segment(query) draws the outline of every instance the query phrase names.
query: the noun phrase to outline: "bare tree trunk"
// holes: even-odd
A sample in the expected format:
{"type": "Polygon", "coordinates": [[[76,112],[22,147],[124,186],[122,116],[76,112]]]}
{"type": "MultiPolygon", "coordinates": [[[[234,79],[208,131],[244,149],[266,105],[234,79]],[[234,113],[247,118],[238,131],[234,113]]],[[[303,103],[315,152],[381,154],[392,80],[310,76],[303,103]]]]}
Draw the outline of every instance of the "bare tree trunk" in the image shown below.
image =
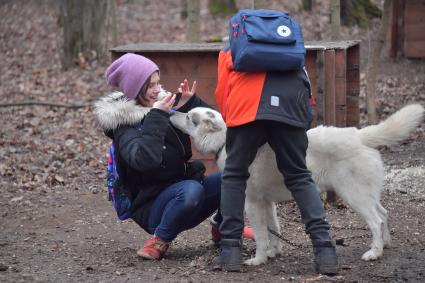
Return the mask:
{"type": "Polygon", "coordinates": [[[306,11],[312,11],[313,5],[313,0],[304,0],[302,1],[303,7],[303,9],[306,11]]]}
{"type": "Polygon", "coordinates": [[[271,6],[269,5],[267,0],[254,0],[254,9],[267,9],[271,6]]]}
{"type": "Polygon", "coordinates": [[[200,42],[200,1],[198,0],[188,0],[187,3],[188,18],[187,19],[188,23],[187,34],[187,40],[191,42],[200,42]]]}
{"type": "Polygon", "coordinates": [[[385,0],[384,7],[382,15],[380,31],[376,37],[372,37],[374,38],[372,46],[373,50],[369,52],[368,67],[367,75],[366,94],[366,99],[368,119],[368,124],[374,124],[377,122],[376,105],[376,84],[377,68],[379,63],[381,52],[384,46],[389,19],[390,8],[392,0],[385,0]]]}
{"type": "Polygon", "coordinates": [[[332,36],[332,40],[336,40],[339,39],[340,35],[340,6],[340,0],[332,0],[332,7],[331,22],[332,36]]]}
{"type": "Polygon", "coordinates": [[[63,29],[63,43],[62,66],[65,70],[75,65],[76,62],[80,62],[80,67],[86,59],[95,59],[104,52],[104,46],[102,43],[102,33],[106,18],[107,0],[60,0],[60,19],[63,29]]]}
{"type": "Polygon", "coordinates": [[[381,12],[379,8],[370,0],[342,0],[341,3],[341,20],[342,24],[348,26],[352,26],[356,24],[362,27],[367,27],[369,24],[369,19],[381,16],[381,12]]]}
{"type": "Polygon", "coordinates": [[[180,6],[181,6],[180,17],[182,20],[186,20],[188,16],[188,0],[181,0],[180,3],[181,3],[180,6]]]}
{"type": "Polygon", "coordinates": [[[211,14],[214,15],[219,15],[217,14],[224,15],[229,15],[234,14],[237,10],[235,0],[209,0],[208,2],[208,6],[211,14]]]}
{"type": "Polygon", "coordinates": [[[109,7],[108,7],[110,10],[110,15],[112,23],[112,28],[111,26],[112,34],[112,42],[113,46],[116,46],[118,41],[117,38],[117,27],[116,8],[116,0],[110,0],[109,7]]]}

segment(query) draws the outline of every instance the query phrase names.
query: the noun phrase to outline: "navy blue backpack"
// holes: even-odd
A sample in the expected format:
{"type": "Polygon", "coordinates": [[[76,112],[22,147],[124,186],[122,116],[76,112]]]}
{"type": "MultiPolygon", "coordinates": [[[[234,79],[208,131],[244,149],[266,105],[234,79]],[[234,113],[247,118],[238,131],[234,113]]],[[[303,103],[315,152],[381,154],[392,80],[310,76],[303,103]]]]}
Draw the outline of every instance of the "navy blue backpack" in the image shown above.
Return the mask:
{"type": "Polygon", "coordinates": [[[130,217],[130,209],[131,203],[129,199],[123,190],[121,186],[118,185],[119,176],[117,171],[115,159],[115,150],[113,142],[110,147],[107,165],[107,182],[108,196],[108,200],[111,201],[119,219],[124,221],[130,217]]]}
{"type": "Polygon", "coordinates": [[[241,10],[229,20],[229,38],[234,70],[244,72],[277,71],[284,71],[301,69],[304,65],[306,51],[300,25],[285,12],[270,10],[241,10]]]}

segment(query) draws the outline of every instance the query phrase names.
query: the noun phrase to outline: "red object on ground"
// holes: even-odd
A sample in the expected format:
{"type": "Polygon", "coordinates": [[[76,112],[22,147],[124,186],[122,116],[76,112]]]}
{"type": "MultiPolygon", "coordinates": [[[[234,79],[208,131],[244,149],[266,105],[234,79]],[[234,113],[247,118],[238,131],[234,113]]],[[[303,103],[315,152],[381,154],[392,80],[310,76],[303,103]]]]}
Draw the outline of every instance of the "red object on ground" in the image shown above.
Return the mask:
{"type": "Polygon", "coordinates": [[[248,226],[244,226],[243,232],[243,236],[252,240],[255,240],[254,237],[253,233],[252,228],[248,226]]]}

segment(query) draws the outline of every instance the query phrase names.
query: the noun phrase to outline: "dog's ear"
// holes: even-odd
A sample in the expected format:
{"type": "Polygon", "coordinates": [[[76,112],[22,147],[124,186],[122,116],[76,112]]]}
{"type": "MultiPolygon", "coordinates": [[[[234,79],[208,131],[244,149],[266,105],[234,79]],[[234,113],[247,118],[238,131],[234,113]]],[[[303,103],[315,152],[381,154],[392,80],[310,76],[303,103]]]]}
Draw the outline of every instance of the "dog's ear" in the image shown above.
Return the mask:
{"type": "Polygon", "coordinates": [[[208,117],[209,118],[214,119],[215,118],[215,114],[211,111],[207,111],[205,112],[208,117]]]}
{"type": "Polygon", "coordinates": [[[206,126],[207,129],[212,132],[217,132],[222,130],[222,128],[218,125],[211,119],[204,119],[203,121],[206,126]]]}

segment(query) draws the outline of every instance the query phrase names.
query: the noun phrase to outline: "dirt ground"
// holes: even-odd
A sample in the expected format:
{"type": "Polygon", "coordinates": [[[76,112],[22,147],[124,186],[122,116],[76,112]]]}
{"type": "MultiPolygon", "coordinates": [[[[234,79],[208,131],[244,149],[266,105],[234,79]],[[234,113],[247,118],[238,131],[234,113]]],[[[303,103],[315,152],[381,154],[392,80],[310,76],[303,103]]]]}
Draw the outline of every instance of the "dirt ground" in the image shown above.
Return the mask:
{"type": "MultiPolygon", "coordinates": [[[[425,221],[423,217],[425,202],[425,122],[402,144],[381,148],[386,172],[382,201],[389,214],[389,221],[392,237],[392,246],[384,251],[383,258],[370,262],[361,261],[361,256],[368,248],[372,236],[362,219],[348,207],[327,207],[328,219],[332,225],[331,232],[336,239],[344,239],[344,246],[336,247],[342,269],[336,277],[317,276],[313,271],[311,246],[300,223],[298,209],[293,202],[279,204],[278,210],[285,240],[284,254],[258,267],[245,267],[243,273],[230,273],[211,271],[212,261],[219,251],[211,244],[208,222],[181,234],[173,243],[166,258],[158,262],[145,261],[137,257],[135,251],[150,237],[132,221],[119,222],[106,198],[105,185],[105,161],[109,142],[96,125],[90,106],[75,109],[58,107],[26,106],[22,107],[0,107],[1,126],[0,133],[0,282],[306,282],[310,281],[331,282],[423,282],[425,277],[425,221]]],[[[60,69],[57,11],[54,1],[19,1],[0,1],[0,103],[32,99],[68,103],[89,103],[108,90],[103,79],[103,73],[108,60],[92,62],[84,69],[75,69],[64,72],[60,69]]],[[[180,0],[164,1],[160,8],[151,1],[134,1],[118,1],[119,44],[144,41],[184,41],[184,24],[178,16],[180,0]],[[161,21],[171,18],[170,25],[165,27],[161,21]]],[[[379,69],[378,86],[379,115],[382,119],[407,103],[416,102],[425,105],[425,60],[385,59],[379,69]]],[[[297,10],[297,1],[281,1],[281,7],[289,10],[302,22],[307,40],[328,37],[328,1],[320,1],[312,15],[297,10]]],[[[364,102],[364,64],[367,57],[368,40],[375,29],[365,30],[350,27],[343,36],[362,40],[361,104],[362,124],[365,125],[364,102]]],[[[225,17],[214,19],[204,9],[203,14],[208,24],[203,25],[205,37],[216,34],[225,34],[225,17]]],[[[248,259],[254,252],[255,246],[253,241],[245,239],[243,256],[248,259]]]]}

